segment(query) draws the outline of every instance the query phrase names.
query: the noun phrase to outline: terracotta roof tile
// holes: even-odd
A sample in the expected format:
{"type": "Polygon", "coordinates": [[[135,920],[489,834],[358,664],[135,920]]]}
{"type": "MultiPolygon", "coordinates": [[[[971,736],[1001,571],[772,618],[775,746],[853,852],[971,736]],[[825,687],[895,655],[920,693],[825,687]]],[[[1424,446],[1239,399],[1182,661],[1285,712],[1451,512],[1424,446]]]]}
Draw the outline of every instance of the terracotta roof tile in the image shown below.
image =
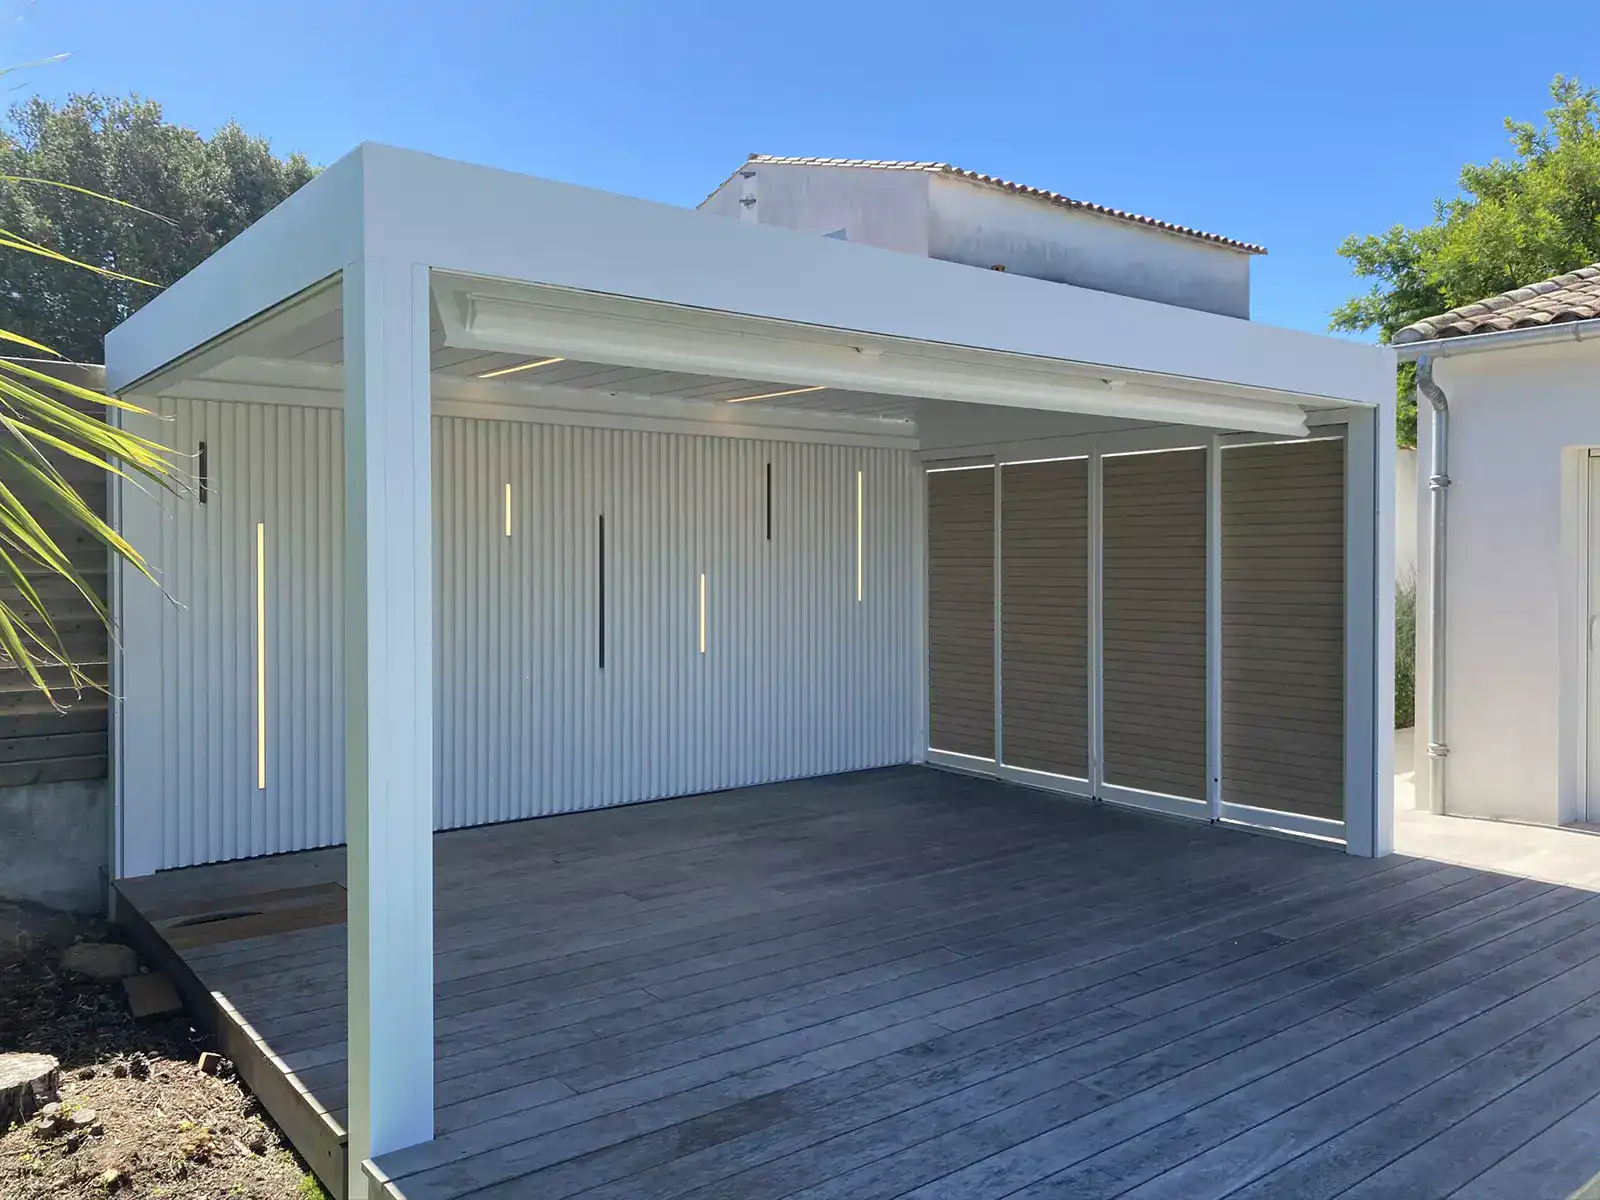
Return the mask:
{"type": "Polygon", "coordinates": [[[848,167],[927,172],[956,177],[1068,208],[1153,227],[1172,233],[1254,254],[1268,253],[1264,247],[1150,217],[1071,198],[1061,194],[1017,183],[1009,180],[956,167],[949,163],[809,157],[793,157],[751,154],[747,162],[759,164],[848,167]]]}
{"type": "Polygon", "coordinates": [[[1600,317],[1600,264],[1596,264],[1454,309],[1403,328],[1392,339],[1395,344],[1402,344],[1590,319],[1600,317]]]}

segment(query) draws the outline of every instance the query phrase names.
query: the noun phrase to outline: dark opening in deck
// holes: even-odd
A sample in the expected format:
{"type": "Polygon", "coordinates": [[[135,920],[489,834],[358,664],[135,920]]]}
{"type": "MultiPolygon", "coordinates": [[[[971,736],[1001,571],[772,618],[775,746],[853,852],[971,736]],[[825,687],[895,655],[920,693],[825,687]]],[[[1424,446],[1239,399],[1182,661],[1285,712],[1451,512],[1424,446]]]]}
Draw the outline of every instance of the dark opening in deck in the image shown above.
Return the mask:
{"type": "MultiPolygon", "coordinates": [[[[1210,1197],[1565,1197],[1600,1171],[1600,898],[1590,892],[1416,859],[1360,860],[1317,846],[1135,813],[934,771],[906,767],[442,834],[436,838],[436,1141],[379,1159],[392,1195],[410,1197],[765,1198],[1210,1197]]],[[[330,1184],[339,1179],[345,1088],[343,852],[333,850],[172,872],[120,884],[134,924],[184,971],[258,1093],[330,1184]]]]}

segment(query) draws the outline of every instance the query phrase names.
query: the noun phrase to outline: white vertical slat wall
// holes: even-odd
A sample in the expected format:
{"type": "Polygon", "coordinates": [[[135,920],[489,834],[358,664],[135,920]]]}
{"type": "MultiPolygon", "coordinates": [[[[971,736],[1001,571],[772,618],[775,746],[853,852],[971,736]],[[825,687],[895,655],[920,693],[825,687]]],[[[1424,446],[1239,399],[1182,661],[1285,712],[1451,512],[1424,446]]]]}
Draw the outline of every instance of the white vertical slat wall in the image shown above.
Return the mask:
{"type": "Polygon", "coordinates": [[[159,570],[167,601],[142,607],[120,630],[124,643],[156,641],[159,679],[127,677],[122,736],[127,743],[160,747],[157,753],[139,755],[141,776],[123,779],[124,790],[141,789],[159,798],[161,866],[169,867],[326,845],[343,840],[343,719],[339,587],[342,525],[341,412],[333,408],[162,400],[160,438],[190,456],[206,443],[206,503],[163,494],[156,544],[141,546],[159,570]],[[257,524],[262,525],[265,695],[265,788],[258,775],[257,524]]]}
{"type": "MultiPolygon", "coordinates": [[[[901,762],[920,757],[921,473],[907,451],[585,428],[442,415],[434,420],[436,607],[436,826],[450,828],[901,762]],[[604,668],[600,667],[600,517],[604,515],[604,668]],[[700,574],[705,573],[705,653],[700,652],[700,574]],[[767,464],[771,464],[771,541],[767,537],[767,464]],[[858,601],[858,471],[861,505],[858,601]]],[[[149,546],[173,603],[129,607],[123,639],[156,639],[160,681],[136,687],[123,704],[124,742],[162,747],[125,760],[124,791],[160,796],[162,868],[335,844],[344,840],[341,617],[342,411],[332,408],[163,400],[161,436],[190,454],[207,442],[209,502],[163,498],[158,545],[149,546]],[[256,522],[265,530],[266,788],[256,787],[256,522]]]]}
{"type": "Polygon", "coordinates": [[[907,452],[443,417],[435,422],[438,722],[436,728],[437,822],[448,828],[912,760],[918,752],[919,473],[907,452]],[[600,662],[601,614],[599,525],[604,516],[604,667],[600,662]],[[862,491],[861,600],[857,600],[857,471],[862,491]],[[705,651],[700,650],[700,575],[705,574],[705,651]],[[767,539],[767,463],[772,473],[772,539],[767,539]],[[505,535],[506,484],[511,488],[511,535],[505,535]]]}

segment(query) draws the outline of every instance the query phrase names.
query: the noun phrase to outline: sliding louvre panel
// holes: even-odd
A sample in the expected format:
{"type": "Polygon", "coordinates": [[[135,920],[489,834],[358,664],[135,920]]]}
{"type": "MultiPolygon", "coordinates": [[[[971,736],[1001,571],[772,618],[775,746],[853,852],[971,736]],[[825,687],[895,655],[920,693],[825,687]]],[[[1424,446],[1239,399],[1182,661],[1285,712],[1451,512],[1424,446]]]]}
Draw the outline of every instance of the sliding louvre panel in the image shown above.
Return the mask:
{"type": "Polygon", "coordinates": [[[1342,439],[1229,447],[1222,456],[1223,802],[1343,821],[1344,669],[1345,446],[1342,439]]]}
{"type": "Polygon", "coordinates": [[[930,749],[987,759],[995,758],[994,627],[994,471],[993,467],[928,472],[927,479],[928,563],[928,680],[930,749]]]}
{"type": "Polygon", "coordinates": [[[1088,529],[1088,460],[1074,459],[1001,466],[1003,755],[1007,765],[1082,779],[1088,779],[1088,633],[1089,611],[1088,529]]]}
{"type": "Polygon", "coordinates": [[[1105,780],[1109,785],[1200,800],[1205,796],[1206,748],[1206,451],[1197,449],[1106,457],[1103,461],[1103,729],[1105,780]]]}

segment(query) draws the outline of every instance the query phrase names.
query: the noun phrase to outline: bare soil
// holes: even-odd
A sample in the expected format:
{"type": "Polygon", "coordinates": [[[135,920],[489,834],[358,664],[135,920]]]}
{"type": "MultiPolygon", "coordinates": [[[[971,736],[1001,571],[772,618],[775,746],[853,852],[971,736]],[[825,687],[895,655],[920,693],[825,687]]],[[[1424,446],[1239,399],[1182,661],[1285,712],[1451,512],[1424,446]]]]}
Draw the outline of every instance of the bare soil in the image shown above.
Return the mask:
{"type": "Polygon", "coordinates": [[[106,1196],[267,1200],[312,1200],[323,1193],[224,1059],[213,1074],[199,1068],[200,1054],[217,1048],[185,1017],[137,1022],[129,1015],[121,982],[101,982],[65,973],[58,967],[62,949],[74,940],[118,941],[117,932],[103,923],[0,905],[0,1050],[53,1054],[62,1064],[62,1120],[35,1119],[0,1132],[0,1196],[8,1200],[104,1200],[106,1196]]]}

